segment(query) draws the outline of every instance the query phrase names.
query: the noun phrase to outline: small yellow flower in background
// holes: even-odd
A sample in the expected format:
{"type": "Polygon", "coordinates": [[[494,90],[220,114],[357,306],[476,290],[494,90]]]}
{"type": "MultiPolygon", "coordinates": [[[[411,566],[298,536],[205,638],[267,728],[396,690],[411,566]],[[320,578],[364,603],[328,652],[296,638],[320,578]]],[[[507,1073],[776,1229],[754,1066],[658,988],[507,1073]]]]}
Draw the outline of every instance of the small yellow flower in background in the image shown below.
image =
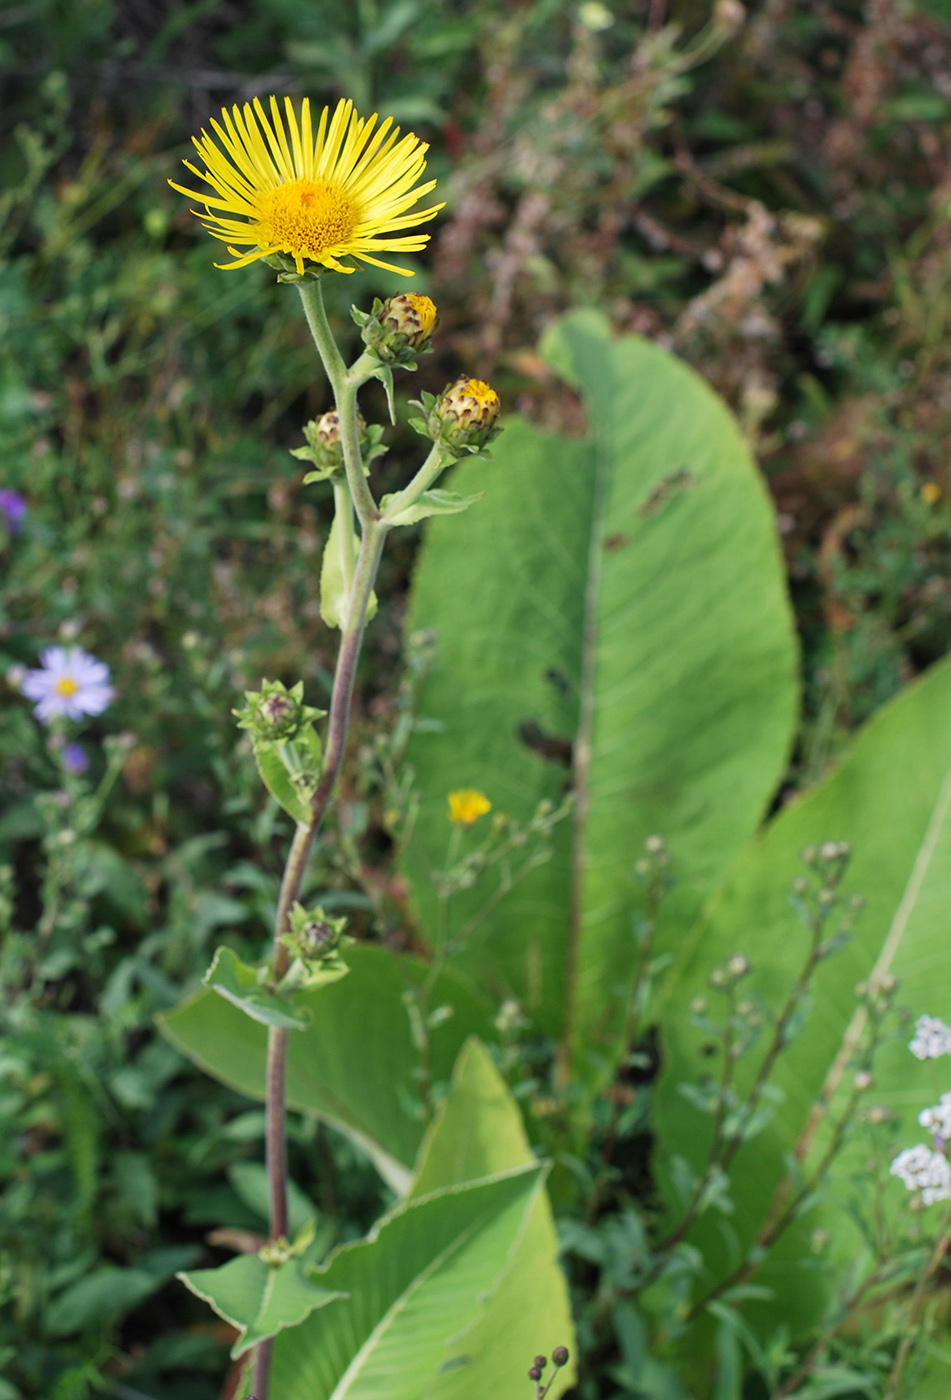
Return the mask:
{"type": "Polygon", "coordinates": [[[942,498],[942,491],[940,485],[934,481],[928,481],[922,485],[920,493],[923,500],[930,504],[935,504],[942,498]]]}
{"type": "Polygon", "coordinates": [[[225,242],[236,261],[219,266],[231,269],[280,252],[293,258],[298,273],[303,273],[305,260],[339,272],[356,271],[338,260],[349,257],[409,276],[412,272],[377,258],[380,252],[418,252],[428,243],[429,234],[393,235],[435,218],[443,204],[408,213],[437,182],[416,185],[425,168],[428,146],[411,133],[401,138],[391,119],[359,118],[350,100],[340,100],[332,116],[325,106],[314,136],[309,100],[303,100],[299,125],[291,100],[285,97],[286,125],[274,96],[270,97],[270,122],[260,101],[222,111],[223,126],[211,119],[218,143],[204,131],[193,142],[206,167],[204,172],[185,160],[188,170],[211,187],[212,193],[197,192],[170,181],[173,188],[204,205],[203,223],[211,235],[225,242]],[[231,244],[252,248],[243,253],[231,244]]]}
{"type": "Polygon", "coordinates": [[[448,798],[451,821],[461,825],[471,825],[477,821],[479,817],[491,810],[492,804],[482,792],[472,789],[463,789],[449,793],[448,798]]]}

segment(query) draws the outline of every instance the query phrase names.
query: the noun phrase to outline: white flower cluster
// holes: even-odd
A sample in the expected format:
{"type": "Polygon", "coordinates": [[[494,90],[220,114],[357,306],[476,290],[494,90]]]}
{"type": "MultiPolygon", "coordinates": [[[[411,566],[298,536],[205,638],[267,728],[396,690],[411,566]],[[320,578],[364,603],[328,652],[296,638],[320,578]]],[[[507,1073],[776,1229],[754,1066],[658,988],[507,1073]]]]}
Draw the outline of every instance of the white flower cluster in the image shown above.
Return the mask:
{"type": "MultiPolygon", "coordinates": [[[[943,1150],[951,1141],[951,1090],[941,1096],[939,1103],[920,1111],[918,1123],[933,1133],[933,1145],[918,1144],[899,1153],[891,1163],[890,1173],[900,1179],[910,1191],[920,1192],[920,1199],[923,1206],[951,1199],[951,1163],[943,1150]]],[[[920,1060],[932,1059],[951,1054],[951,1027],[937,1017],[922,1014],[916,1021],[915,1034],[909,1045],[911,1052],[920,1060]]]]}
{"type": "Polygon", "coordinates": [[[918,1119],[920,1125],[930,1129],[935,1136],[944,1140],[951,1140],[951,1091],[942,1095],[939,1104],[922,1110],[918,1119]]]}
{"type": "Polygon", "coordinates": [[[920,1191],[922,1203],[927,1206],[938,1201],[951,1199],[951,1165],[943,1154],[922,1144],[901,1151],[890,1166],[890,1173],[900,1178],[910,1191],[920,1191]]]}
{"type": "Polygon", "coordinates": [[[939,1018],[923,1014],[917,1019],[914,1037],[909,1044],[909,1049],[919,1060],[932,1059],[951,1054],[951,1028],[939,1018]]]}

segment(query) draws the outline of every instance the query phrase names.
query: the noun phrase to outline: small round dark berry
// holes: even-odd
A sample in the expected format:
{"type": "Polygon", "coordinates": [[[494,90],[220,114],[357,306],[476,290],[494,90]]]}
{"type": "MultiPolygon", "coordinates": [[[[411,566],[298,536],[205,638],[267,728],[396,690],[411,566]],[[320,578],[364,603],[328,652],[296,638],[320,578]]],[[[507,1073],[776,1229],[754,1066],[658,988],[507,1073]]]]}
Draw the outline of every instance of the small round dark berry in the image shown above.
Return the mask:
{"type": "Polygon", "coordinates": [[[540,1367],[536,1366],[532,1366],[528,1373],[530,1379],[536,1382],[541,1379],[542,1372],[540,1367]]]}
{"type": "Polygon", "coordinates": [[[555,1366],[560,1368],[567,1364],[570,1355],[566,1346],[558,1346],[553,1350],[552,1357],[552,1361],[555,1366]]]}
{"type": "Polygon", "coordinates": [[[537,1354],[534,1359],[534,1366],[543,1368],[547,1366],[547,1357],[541,1354],[537,1354]]]}

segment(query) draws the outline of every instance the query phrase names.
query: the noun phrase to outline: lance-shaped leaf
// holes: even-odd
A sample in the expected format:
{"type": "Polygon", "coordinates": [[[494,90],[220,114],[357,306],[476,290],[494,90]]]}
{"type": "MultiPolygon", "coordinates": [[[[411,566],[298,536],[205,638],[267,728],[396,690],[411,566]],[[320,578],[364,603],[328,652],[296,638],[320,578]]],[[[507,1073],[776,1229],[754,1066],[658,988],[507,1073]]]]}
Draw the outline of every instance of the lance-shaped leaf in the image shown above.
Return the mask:
{"type": "MultiPolygon", "coordinates": [[[[265,1025],[303,1030],[311,1020],[311,1009],[299,1002],[299,993],[270,991],[265,980],[268,969],[245,964],[229,947],[219,947],[202,982],[255,1020],[265,1025]]],[[[345,965],[311,972],[308,987],[312,990],[339,980],[348,973],[345,965]]]]}
{"type": "Polygon", "coordinates": [[[310,1018],[309,1010],[296,1008],[290,998],[269,992],[260,979],[260,970],[241,961],[229,947],[218,947],[211,965],[204,977],[203,982],[249,1016],[265,1025],[294,1029],[304,1029],[310,1018]]]}
{"type": "Polygon", "coordinates": [[[309,723],[301,729],[295,739],[287,741],[253,740],[255,759],[262,779],[271,794],[279,804],[298,824],[309,825],[312,819],[309,800],[316,786],[320,771],[322,753],[320,738],[309,723]]]}
{"type": "MultiPolygon", "coordinates": [[[[839,1089],[832,1112],[852,1083],[851,1050],[863,1030],[854,989],[859,982],[889,974],[898,978],[900,1004],[951,1021],[951,982],[948,978],[948,894],[951,878],[951,663],[945,660],[883,709],[863,728],[836,771],[816,789],[783,811],[743,856],[724,892],[687,941],[663,1010],[665,1072],[658,1097],[661,1168],[676,1154],[699,1168],[707,1151],[711,1122],[678,1091],[678,1085],[710,1071],[699,1052],[703,1037],[689,1027],[687,1008],[694,995],[710,996],[706,983],[711,968],[739,948],[753,963],[750,985],[773,1009],[782,1004],[804,959],[808,936],[790,906],[790,884],[803,873],[802,848],[828,840],[849,841],[853,852],[843,889],[866,900],[849,944],[820,966],[811,994],[808,1021],[779,1059],[775,1080],[785,1097],[764,1131],[738,1152],[730,1173],[734,1209],[726,1227],[710,1220],[695,1238],[702,1242],[710,1283],[726,1275],[754,1241],[770,1211],[790,1153],[799,1151],[807,1175],[822,1153],[828,1124],[815,1109],[822,1092],[839,1089]]],[[[759,1270],[758,1279],[775,1289],[775,1303],[753,1309],[761,1318],[808,1327],[822,1298],[819,1274],[794,1262],[810,1254],[805,1235],[819,1221],[815,1210],[805,1216],[759,1270]]],[[[916,1121],[919,1110],[936,1101],[932,1074],[906,1049],[911,1030],[879,1053],[870,1102],[887,1105],[900,1120],[899,1144],[910,1145],[927,1137],[916,1121]]],[[[818,1209],[829,1214],[823,1224],[842,1252],[856,1251],[856,1239],[844,1208],[854,1190],[849,1173],[866,1166],[846,1155],[818,1209]]],[[[738,1067],[739,1087],[751,1083],[767,1037],[738,1067]]],[[[672,1220],[677,1213],[676,1192],[667,1181],[672,1220]]],[[[888,1184],[898,1205],[905,1189],[896,1181],[888,1184]]]]}
{"type": "MultiPolygon", "coordinates": [[[[490,1395],[496,1400],[522,1400],[526,1359],[540,1352],[549,1355],[556,1345],[568,1346],[572,1360],[559,1373],[549,1393],[553,1398],[575,1382],[575,1343],[567,1285],[558,1261],[558,1244],[547,1192],[542,1191],[533,1205],[510,1266],[474,1328],[461,1339],[451,1364],[444,1367],[428,1392],[428,1400],[467,1400],[474,1395],[490,1395]]],[[[411,1192],[412,1197],[533,1162],[534,1155],[524,1130],[520,1110],[482,1043],[474,1038],[463,1047],[454,1071],[452,1086],[424,1140],[411,1192]]]]}
{"type": "MultiPolygon", "coordinates": [[[[340,516],[335,514],[323,552],[320,583],[320,605],[321,617],[328,626],[341,627],[345,615],[349,592],[343,542],[340,526],[340,516]]],[[[367,613],[368,619],[374,617],[377,607],[377,598],[375,592],[371,592],[367,613]]],[[[354,533],[352,544],[352,559],[356,560],[360,545],[359,537],[354,533]]]]}
{"type": "Polygon", "coordinates": [[[304,1323],[276,1338],[272,1362],[272,1386],[286,1400],[419,1400],[453,1356],[459,1340],[475,1325],[509,1264],[543,1180],[543,1168],[535,1164],[483,1180],[445,1189],[402,1203],[377,1226],[366,1241],[340,1248],[313,1278],[329,1290],[346,1292],[348,1298],[311,1315],[304,1323]]]}
{"type": "MultiPolygon", "coordinates": [[[[485,492],[479,492],[465,497],[456,492],[439,489],[431,489],[422,493],[414,503],[392,516],[386,516],[393,526],[409,525],[433,516],[459,514],[483,498],[485,492]]],[[[385,509],[389,498],[384,497],[380,504],[385,509]]]]}
{"type": "Polygon", "coordinates": [[[238,1256],[219,1268],[182,1272],[176,1276],[239,1332],[230,1354],[236,1359],[251,1347],[284,1329],[298,1325],[314,1311],[343,1298],[341,1292],[330,1290],[314,1281],[309,1272],[313,1265],[306,1254],[302,1257],[293,1257],[278,1265],[268,1265],[256,1254],[238,1256]]]}
{"type": "MultiPolygon", "coordinates": [[[[577,793],[573,820],[557,827],[554,858],[486,911],[460,963],[493,992],[513,992],[548,1031],[600,1031],[617,1016],[614,988],[629,978],[633,957],[630,908],[639,891],[632,870],[649,834],[665,835],[675,853],[677,882],[665,904],[661,934],[690,922],[757,826],[781,776],[796,715],[796,650],[772,508],[743,436],[726,407],[691,369],[657,346],[631,336],[613,340],[605,322],[593,312],[577,312],[555,324],[541,347],[558,373],[585,394],[588,437],[551,436],[524,422],[510,420],[494,448],[495,461],[470,460],[453,471],[451,486],[461,492],[487,490],[479,509],[430,524],[414,583],[408,626],[438,633],[435,664],[421,694],[420,713],[441,723],[415,734],[408,753],[423,801],[406,865],[424,928],[435,928],[436,898],[429,873],[445,859],[447,791],[472,785],[487,794],[496,810],[527,821],[541,798],[557,801],[570,782],[577,793]]],[[[493,892],[486,883],[454,900],[455,928],[476,916],[493,892]]]]}
{"type": "MultiPolygon", "coordinates": [[[[350,975],[329,986],[294,992],[294,1005],[310,1011],[310,1024],[290,1037],[287,1067],[287,1099],[292,1108],[314,1113],[345,1134],[369,1155],[386,1181],[400,1193],[406,1191],[425,1126],[418,1102],[420,1056],[413,1039],[403,994],[424,981],[429,967],[419,959],[398,956],[383,947],[356,945],[346,951],[350,975]]],[[[211,1075],[255,1099],[264,1099],[267,1030],[213,990],[205,988],[157,1019],[161,1030],[174,1044],[211,1075]]],[[[431,1075],[434,1083],[448,1080],[461,1045],[473,1034],[492,1039],[492,1017],[469,986],[453,975],[442,974],[430,992],[435,1005],[451,1007],[452,1014],[431,1031],[431,1075]]]]}

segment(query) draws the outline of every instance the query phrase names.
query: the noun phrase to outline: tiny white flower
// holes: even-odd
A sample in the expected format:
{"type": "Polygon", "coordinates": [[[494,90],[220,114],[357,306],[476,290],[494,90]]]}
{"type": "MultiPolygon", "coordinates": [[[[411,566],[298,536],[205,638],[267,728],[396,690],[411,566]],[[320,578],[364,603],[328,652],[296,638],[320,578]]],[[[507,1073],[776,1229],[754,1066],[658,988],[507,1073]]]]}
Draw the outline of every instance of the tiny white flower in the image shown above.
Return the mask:
{"type": "Polygon", "coordinates": [[[921,1144],[900,1152],[890,1165],[890,1173],[900,1178],[910,1191],[920,1191],[922,1204],[929,1205],[942,1200],[951,1199],[951,1165],[943,1154],[921,1144]]]}
{"type": "Polygon", "coordinates": [[[914,1055],[921,1060],[937,1058],[951,1053],[951,1028],[939,1018],[926,1015],[921,1015],[916,1022],[915,1035],[909,1044],[909,1048],[914,1055]]]}
{"type": "Polygon", "coordinates": [[[45,724],[58,715],[77,721],[84,715],[99,715],[108,705],[116,694],[110,683],[110,674],[108,666],[80,648],[54,646],[45,649],[40,655],[40,668],[28,671],[22,680],[21,689],[25,697],[38,702],[33,710],[37,719],[45,724]]]}
{"type": "Polygon", "coordinates": [[[920,1125],[930,1129],[935,1135],[944,1139],[951,1139],[951,1092],[947,1092],[941,1096],[939,1104],[922,1110],[918,1119],[920,1125]]]}

